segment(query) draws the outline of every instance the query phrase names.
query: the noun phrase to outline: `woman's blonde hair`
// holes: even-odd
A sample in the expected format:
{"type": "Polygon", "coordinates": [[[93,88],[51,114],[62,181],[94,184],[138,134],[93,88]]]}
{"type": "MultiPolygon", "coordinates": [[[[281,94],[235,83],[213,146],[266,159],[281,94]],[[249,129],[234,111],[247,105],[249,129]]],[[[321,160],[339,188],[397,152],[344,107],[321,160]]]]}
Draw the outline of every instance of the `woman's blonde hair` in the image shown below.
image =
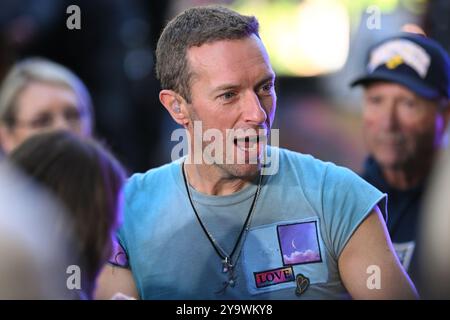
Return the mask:
{"type": "Polygon", "coordinates": [[[8,126],[13,127],[15,123],[16,111],[16,102],[17,98],[21,92],[26,86],[33,82],[40,82],[63,86],[73,91],[77,98],[80,110],[84,114],[83,121],[87,122],[87,129],[92,132],[93,114],[91,97],[84,83],[72,71],[61,65],[43,58],[34,57],[20,61],[14,65],[3,80],[0,90],[0,123],[8,126]]]}

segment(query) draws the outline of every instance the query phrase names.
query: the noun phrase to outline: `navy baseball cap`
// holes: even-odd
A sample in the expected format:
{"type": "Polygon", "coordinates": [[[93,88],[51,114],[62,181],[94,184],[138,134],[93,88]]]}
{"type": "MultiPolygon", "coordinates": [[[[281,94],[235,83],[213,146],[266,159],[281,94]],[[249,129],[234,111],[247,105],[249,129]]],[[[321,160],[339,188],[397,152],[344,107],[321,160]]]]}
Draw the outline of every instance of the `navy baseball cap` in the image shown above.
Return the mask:
{"type": "Polygon", "coordinates": [[[449,56],[443,48],[435,41],[422,35],[410,33],[402,33],[384,40],[370,48],[367,60],[366,74],[358,78],[351,83],[351,87],[358,85],[365,85],[371,82],[378,81],[385,81],[397,83],[406,87],[420,96],[429,99],[433,99],[441,97],[450,98],[450,60],[449,56]]]}

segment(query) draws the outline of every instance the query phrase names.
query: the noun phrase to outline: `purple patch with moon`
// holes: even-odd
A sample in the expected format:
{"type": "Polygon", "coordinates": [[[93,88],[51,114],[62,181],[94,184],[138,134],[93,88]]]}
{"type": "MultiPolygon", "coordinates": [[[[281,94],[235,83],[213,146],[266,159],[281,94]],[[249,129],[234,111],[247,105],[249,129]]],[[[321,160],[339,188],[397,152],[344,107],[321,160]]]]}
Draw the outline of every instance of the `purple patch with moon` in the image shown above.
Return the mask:
{"type": "Polygon", "coordinates": [[[284,265],[292,265],[319,262],[322,262],[317,231],[317,225],[315,221],[308,222],[277,226],[278,238],[284,265]]]}

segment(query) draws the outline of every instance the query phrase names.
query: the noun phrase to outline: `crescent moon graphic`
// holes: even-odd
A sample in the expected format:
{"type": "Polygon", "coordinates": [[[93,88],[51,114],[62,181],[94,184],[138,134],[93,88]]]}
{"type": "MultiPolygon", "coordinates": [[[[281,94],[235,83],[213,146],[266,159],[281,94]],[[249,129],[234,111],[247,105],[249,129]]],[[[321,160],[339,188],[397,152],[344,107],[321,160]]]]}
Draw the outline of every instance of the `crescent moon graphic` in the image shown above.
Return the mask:
{"type": "Polygon", "coordinates": [[[291,243],[292,247],[297,250],[296,246],[295,245],[295,239],[293,239],[291,243]]]}

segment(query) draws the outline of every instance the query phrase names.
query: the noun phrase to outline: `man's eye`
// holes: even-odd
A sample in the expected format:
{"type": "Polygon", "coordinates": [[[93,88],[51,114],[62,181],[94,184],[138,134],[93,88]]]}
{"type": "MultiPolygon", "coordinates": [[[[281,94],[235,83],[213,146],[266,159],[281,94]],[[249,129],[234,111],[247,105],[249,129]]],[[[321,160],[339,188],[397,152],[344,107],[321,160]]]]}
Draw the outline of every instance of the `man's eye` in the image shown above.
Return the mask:
{"type": "Polygon", "coordinates": [[[382,98],[377,96],[370,96],[372,97],[368,97],[367,100],[370,104],[381,104],[382,102],[382,98]]]}
{"type": "Polygon", "coordinates": [[[229,100],[233,99],[236,95],[236,93],[232,92],[227,92],[223,94],[220,97],[221,99],[226,101],[229,100]]]}
{"type": "Polygon", "coordinates": [[[270,82],[266,84],[261,87],[261,90],[266,93],[271,93],[274,87],[274,84],[270,82]]]}
{"type": "Polygon", "coordinates": [[[401,99],[401,104],[407,107],[408,108],[415,108],[416,106],[416,104],[414,100],[410,99],[403,99],[402,101],[401,99]]]}

